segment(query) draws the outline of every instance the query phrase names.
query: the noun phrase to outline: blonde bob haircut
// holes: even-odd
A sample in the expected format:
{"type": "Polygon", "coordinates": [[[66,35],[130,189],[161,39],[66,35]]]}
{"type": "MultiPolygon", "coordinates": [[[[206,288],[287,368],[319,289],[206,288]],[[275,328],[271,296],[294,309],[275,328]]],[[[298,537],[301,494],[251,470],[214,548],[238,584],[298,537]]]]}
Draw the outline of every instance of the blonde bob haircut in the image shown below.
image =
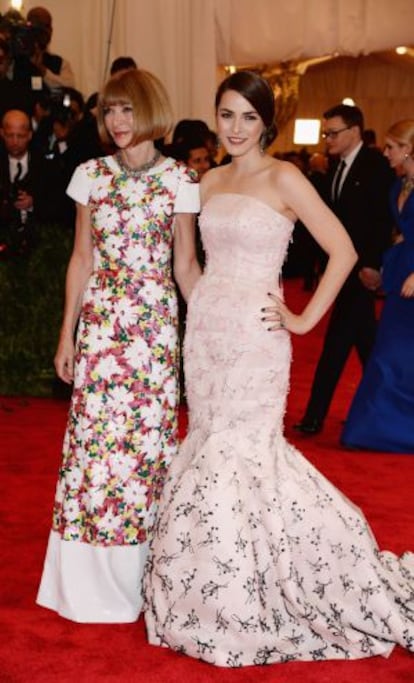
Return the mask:
{"type": "Polygon", "coordinates": [[[112,77],[105,85],[98,99],[98,112],[97,116],[99,133],[103,143],[111,143],[112,139],[107,130],[105,123],[105,111],[112,105],[131,105],[133,116],[133,138],[131,142],[131,147],[145,141],[163,138],[173,129],[173,116],[169,97],[162,83],[152,74],[142,69],[131,69],[112,77]]]}
{"type": "Polygon", "coordinates": [[[411,151],[414,152],[414,119],[406,119],[395,123],[387,131],[386,135],[394,140],[398,143],[402,145],[406,144],[411,146],[411,151]]]}

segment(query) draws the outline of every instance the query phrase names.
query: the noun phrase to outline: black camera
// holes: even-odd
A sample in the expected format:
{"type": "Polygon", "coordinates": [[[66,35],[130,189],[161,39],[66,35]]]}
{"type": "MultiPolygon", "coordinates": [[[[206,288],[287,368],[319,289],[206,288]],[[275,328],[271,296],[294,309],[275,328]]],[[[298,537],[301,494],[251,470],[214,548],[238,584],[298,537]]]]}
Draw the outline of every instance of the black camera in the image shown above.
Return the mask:
{"type": "Polygon", "coordinates": [[[15,58],[18,57],[32,57],[38,45],[42,50],[46,49],[49,39],[49,34],[42,26],[35,26],[25,21],[22,17],[9,13],[0,18],[0,32],[6,36],[10,46],[11,55],[15,58]]]}
{"type": "Polygon", "coordinates": [[[9,200],[10,202],[14,207],[15,201],[16,203],[19,197],[19,193],[25,189],[24,184],[21,180],[16,180],[11,183],[9,193],[9,200]]]}

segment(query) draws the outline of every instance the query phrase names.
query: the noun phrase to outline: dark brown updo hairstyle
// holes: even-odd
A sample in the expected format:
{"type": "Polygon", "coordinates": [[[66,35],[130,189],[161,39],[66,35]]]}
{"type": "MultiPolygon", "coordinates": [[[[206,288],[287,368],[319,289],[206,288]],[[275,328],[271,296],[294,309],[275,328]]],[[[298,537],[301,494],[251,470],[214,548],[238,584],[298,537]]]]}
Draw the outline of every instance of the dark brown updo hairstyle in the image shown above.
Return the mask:
{"type": "Polygon", "coordinates": [[[242,70],[234,73],[227,77],[220,85],[216,93],[215,106],[217,112],[221,99],[225,92],[232,90],[238,93],[246,99],[254,108],[261,118],[265,126],[265,130],[262,134],[260,142],[263,149],[267,148],[275,139],[277,135],[277,129],[275,121],[275,101],[273,91],[267,80],[255,73],[247,70],[242,70]]]}

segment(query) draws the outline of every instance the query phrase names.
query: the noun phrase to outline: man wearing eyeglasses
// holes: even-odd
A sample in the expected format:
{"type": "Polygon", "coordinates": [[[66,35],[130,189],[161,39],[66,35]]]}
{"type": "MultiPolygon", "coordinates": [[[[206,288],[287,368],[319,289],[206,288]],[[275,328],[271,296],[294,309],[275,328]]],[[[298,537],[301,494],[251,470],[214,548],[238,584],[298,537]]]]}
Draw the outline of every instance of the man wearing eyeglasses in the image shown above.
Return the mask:
{"type": "Polygon", "coordinates": [[[388,203],[389,188],[393,178],[385,158],[375,150],[363,145],[362,135],[364,129],[363,114],[358,107],[340,104],[325,112],[323,133],[328,154],[337,158],[337,162],[328,178],[327,194],[331,207],[349,233],[359,257],[358,262],[343,286],[333,307],[325,336],[323,348],[316,370],[309,400],[304,417],[293,428],[304,434],[311,435],[320,433],[338,382],[351,350],[355,347],[363,367],[374,344],[376,329],[375,306],[375,292],[380,284],[380,269],[383,251],[390,245],[392,224],[388,203]]]}

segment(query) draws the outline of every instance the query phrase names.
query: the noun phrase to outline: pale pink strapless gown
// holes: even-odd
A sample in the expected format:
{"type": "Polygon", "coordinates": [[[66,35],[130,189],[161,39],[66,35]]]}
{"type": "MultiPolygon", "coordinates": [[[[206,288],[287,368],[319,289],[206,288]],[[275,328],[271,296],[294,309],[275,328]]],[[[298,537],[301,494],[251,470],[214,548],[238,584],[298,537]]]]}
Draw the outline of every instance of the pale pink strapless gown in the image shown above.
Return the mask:
{"type": "Polygon", "coordinates": [[[408,552],[400,559],[388,552],[380,552],[361,512],[283,438],[283,419],[288,389],[291,349],[287,331],[268,332],[260,309],[270,303],[266,293],[278,291],[281,268],[294,225],[258,199],[236,194],[213,195],[202,211],[200,226],[208,257],[206,271],[194,290],[189,303],[185,349],[185,366],[190,417],[189,431],[178,456],[173,460],[159,509],[158,522],[144,583],[149,642],[162,645],[217,665],[233,667],[296,660],[349,659],[389,654],[395,644],[414,649],[414,556],[408,552]]]}

